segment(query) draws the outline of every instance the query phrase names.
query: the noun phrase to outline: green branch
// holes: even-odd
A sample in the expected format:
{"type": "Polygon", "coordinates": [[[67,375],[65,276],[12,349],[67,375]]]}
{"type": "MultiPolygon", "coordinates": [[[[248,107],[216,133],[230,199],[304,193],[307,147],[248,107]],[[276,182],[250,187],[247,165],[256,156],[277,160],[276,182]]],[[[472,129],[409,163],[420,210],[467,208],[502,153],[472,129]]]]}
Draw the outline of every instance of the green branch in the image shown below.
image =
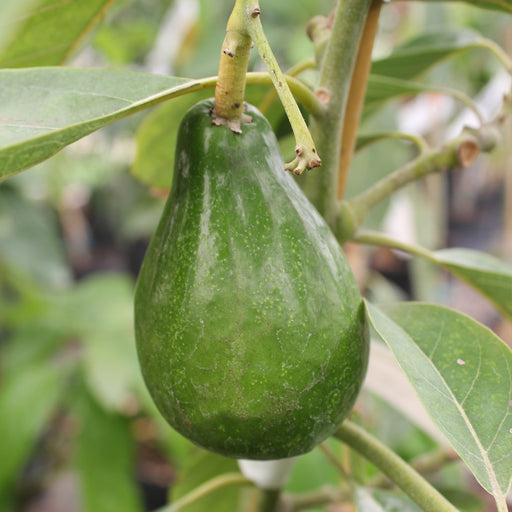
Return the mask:
{"type": "Polygon", "coordinates": [[[303,184],[306,193],[330,226],[335,222],[337,206],[337,179],[339,164],[341,137],[347,99],[349,92],[352,74],[358,53],[359,45],[372,0],[339,0],[332,21],[331,34],[322,59],[319,84],[316,93],[325,105],[323,115],[311,117],[311,129],[318,146],[318,150],[322,158],[322,171],[305,177],[303,184]]]}
{"type": "Polygon", "coordinates": [[[360,427],[346,419],[334,436],[345,443],[372,463],[397,485],[405,493],[426,512],[457,512],[456,508],[450,503],[427,481],[408,464],[390,449],[360,427]]]}
{"type": "Polygon", "coordinates": [[[449,170],[458,167],[467,167],[473,163],[479,154],[482,145],[477,137],[477,133],[471,130],[466,130],[459,136],[438,149],[427,150],[401,168],[388,175],[360,194],[349,200],[341,201],[335,227],[335,231],[342,242],[352,238],[357,230],[363,223],[369,212],[377,205],[408,184],[430,174],[449,170]]]}

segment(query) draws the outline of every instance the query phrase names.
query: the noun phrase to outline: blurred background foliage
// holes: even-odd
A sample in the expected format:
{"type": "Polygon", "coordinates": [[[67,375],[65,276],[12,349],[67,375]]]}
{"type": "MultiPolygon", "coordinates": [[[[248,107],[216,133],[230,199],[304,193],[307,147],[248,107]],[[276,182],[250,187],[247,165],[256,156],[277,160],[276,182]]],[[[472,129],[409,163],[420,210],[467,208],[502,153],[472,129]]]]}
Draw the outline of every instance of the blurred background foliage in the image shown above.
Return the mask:
{"type": "MultiPolygon", "coordinates": [[[[2,183],[0,194],[0,511],[104,512],[154,510],[219,472],[236,470],[236,462],[198,450],[164,424],[145,391],[137,365],[132,326],[132,299],[135,280],[148,242],[164,204],[165,190],[146,187],[131,176],[151,151],[159,154],[161,169],[171,166],[169,141],[152,150],[155,138],[148,120],[164,116],[169,132],[178,126],[180,116],[196,98],[189,98],[127,118],[83,139],[42,164],[2,183]]],[[[216,75],[218,57],[232,3],[203,0],[116,0],[66,65],[119,67],[193,78],[216,75]]],[[[505,259],[511,260],[511,164],[507,144],[462,175],[437,176],[410,187],[393,202],[378,208],[368,223],[433,247],[454,245],[484,249],[505,259]]],[[[347,246],[347,253],[363,288],[375,300],[422,299],[447,304],[473,315],[511,341],[510,328],[486,302],[468,289],[426,263],[409,260],[390,251],[347,246]]],[[[394,2],[384,5],[374,58],[386,57],[393,48],[426,31],[473,29],[509,50],[512,46],[510,17],[458,3],[394,2]]],[[[399,129],[419,132],[435,144],[443,140],[466,115],[463,106],[448,97],[433,93],[393,100],[365,119],[361,130],[399,129]]],[[[330,13],[332,0],[283,0],[262,3],[264,29],[283,69],[314,55],[304,27],[314,15],[330,13]]],[[[408,420],[390,404],[366,390],[355,409],[376,434],[409,461],[436,450],[440,443],[408,420]]],[[[500,77],[500,65],[483,50],[475,49],[452,56],[423,74],[421,81],[458,88],[474,98],[500,77]]],[[[402,141],[385,141],[358,152],[348,189],[351,195],[408,160],[414,150],[402,141]]],[[[287,490],[299,493],[337,483],[338,475],[319,448],[299,460],[287,490]]],[[[461,465],[454,461],[433,475],[462,511],[482,510],[483,505],[461,465]]],[[[223,491],[186,510],[234,511],[248,499],[245,492],[223,491]]],[[[268,115],[286,145],[287,126],[275,103],[268,115]]],[[[491,110],[500,93],[491,93],[491,99],[482,96],[483,109],[491,110]]],[[[255,52],[250,68],[263,69],[255,52]]],[[[367,478],[375,477],[375,470],[361,466],[367,478]]],[[[314,84],[315,72],[307,72],[302,78],[314,84]]],[[[261,100],[268,90],[248,92],[261,100]]],[[[342,457],[342,449],[337,443],[330,448],[342,457]]]]}

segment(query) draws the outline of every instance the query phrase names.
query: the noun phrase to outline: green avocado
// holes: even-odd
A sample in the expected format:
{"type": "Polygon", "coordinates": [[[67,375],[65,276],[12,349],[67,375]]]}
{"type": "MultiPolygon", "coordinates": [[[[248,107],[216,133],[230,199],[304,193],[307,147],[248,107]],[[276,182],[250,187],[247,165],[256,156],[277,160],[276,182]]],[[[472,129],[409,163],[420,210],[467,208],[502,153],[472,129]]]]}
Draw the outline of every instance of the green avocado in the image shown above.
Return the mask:
{"type": "Polygon", "coordinates": [[[253,118],[238,135],[227,127],[212,125],[213,99],[199,102],[186,113],[179,129],[173,185],[159,224],[145,256],[137,284],[135,299],[135,324],[138,355],[145,382],[161,414],[172,427],[199,446],[229,457],[260,460],[285,458],[307,452],[334,432],[353,407],[367,369],[368,343],[362,301],[355,279],[333,234],[289,174],[283,171],[283,162],[271,126],[256,108],[249,106],[247,112],[253,118]]]}

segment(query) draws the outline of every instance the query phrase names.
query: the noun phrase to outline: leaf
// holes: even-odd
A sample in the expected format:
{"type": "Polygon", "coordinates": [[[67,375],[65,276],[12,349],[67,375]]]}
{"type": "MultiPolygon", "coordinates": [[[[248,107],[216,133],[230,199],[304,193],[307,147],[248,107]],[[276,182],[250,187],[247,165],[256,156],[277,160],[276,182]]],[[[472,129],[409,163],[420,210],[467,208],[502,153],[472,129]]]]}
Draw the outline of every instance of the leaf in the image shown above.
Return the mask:
{"type": "Polygon", "coordinates": [[[479,33],[468,30],[451,30],[447,29],[439,32],[429,32],[409,40],[394,49],[390,55],[372,62],[371,73],[376,75],[408,80],[413,79],[441,61],[466,50],[479,47],[484,43],[485,39],[479,33]]]}
{"type": "MultiPolygon", "coordinates": [[[[479,7],[485,9],[501,11],[512,14],[512,0],[462,0],[473,6],[479,7]]],[[[429,2],[435,1],[434,2],[446,1],[448,0],[423,0],[429,2]]]]}
{"type": "Polygon", "coordinates": [[[462,102],[470,108],[474,108],[469,98],[464,94],[452,88],[442,87],[407,80],[371,74],[369,78],[368,82],[364,108],[365,110],[364,114],[367,115],[387,101],[403,96],[425,93],[435,93],[448,95],[462,102]]]}
{"type": "Polygon", "coordinates": [[[363,488],[356,488],[355,501],[358,512],[421,512],[421,509],[411,500],[406,496],[392,491],[374,490],[363,488]]]}
{"type": "Polygon", "coordinates": [[[127,276],[112,274],[100,274],[82,281],[66,298],[61,313],[67,319],[70,331],[80,338],[83,346],[83,364],[85,377],[90,391],[94,397],[106,410],[118,411],[131,402],[134,392],[143,386],[137,358],[133,333],[133,283],[127,276]]]}
{"type": "Polygon", "coordinates": [[[53,0],[3,0],[0,6],[0,67],[6,68],[56,65],[66,60],[82,39],[101,19],[104,13],[114,0],[97,0],[60,2],[53,0]]]}
{"type": "Polygon", "coordinates": [[[135,449],[129,423],[126,419],[118,415],[105,412],[82,387],[74,397],[73,410],[79,425],[80,433],[76,441],[75,465],[78,473],[83,512],[110,512],[120,510],[124,512],[139,512],[143,510],[135,479],[135,449]]]}
{"type": "Polygon", "coordinates": [[[368,316],[377,333],[389,345],[402,369],[407,376],[424,406],[434,422],[468,466],[483,487],[497,498],[503,500],[509,489],[512,477],[510,458],[512,451],[512,352],[501,340],[485,327],[464,315],[441,306],[413,303],[402,303],[378,309],[367,303],[368,316]]]}
{"type": "Polygon", "coordinates": [[[5,188],[0,191],[0,260],[21,270],[43,285],[54,288],[63,287],[71,281],[71,275],[66,260],[63,244],[56,229],[52,213],[32,201],[26,200],[12,190],[5,188]]]}
{"type": "Polygon", "coordinates": [[[62,369],[52,364],[42,364],[38,363],[19,368],[17,372],[2,380],[0,391],[0,452],[2,456],[2,461],[0,465],[0,495],[10,490],[23,466],[28,458],[52,413],[54,412],[62,390],[62,369]]]}
{"type": "Polygon", "coordinates": [[[476,289],[490,300],[499,309],[512,320],[512,266],[506,264],[488,254],[469,249],[459,248],[451,248],[436,251],[432,254],[434,261],[476,289]]]}
{"type": "MultiPolygon", "coordinates": [[[[310,452],[298,457],[294,465],[290,476],[290,480],[286,486],[286,491],[293,493],[312,491],[327,485],[335,486],[339,483],[340,475],[338,471],[320,449],[316,448],[310,452]]],[[[336,455],[341,456],[342,445],[329,439],[326,442],[336,455]]]]}
{"type": "MultiPolygon", "coordinates": [[[[224,473],[238,472],[238,465],[236,460],[227,458],[198,448],[195,456],[189,457],[180,474],[180,478],[173,487],[172,492],[172,501],[175,501],[193,490],[200,485],[211,479],[224,473]]],[[[238,486],[230,486],[212,492],[182,509],[185,512],[221,512],[238,510],[239,495],[240,489],[238,486]]]]}
{"type": "Polygon", "coordinates": [[[0,120],[0,180],[48,158],[73,142],[113,122],[159,102],[214,84],[212,80],[195,81],[183,78],[161,76],[137,72],[108,69],[50,68],[0,70],[0,102],[2,109],[0,120]]]}
{"type": "Polygon", "coordinates": [[[201,99],[206,98],[211,95],[211,91],[203,91],[178,98],[155,109],[141,124],[136,134],[137,149],[134,164],[132,170],[133,175],[143,183],[161,189],[169,189],[172,183],[175,148],[178,129],[182,118],[189,108],[201,99]]]}

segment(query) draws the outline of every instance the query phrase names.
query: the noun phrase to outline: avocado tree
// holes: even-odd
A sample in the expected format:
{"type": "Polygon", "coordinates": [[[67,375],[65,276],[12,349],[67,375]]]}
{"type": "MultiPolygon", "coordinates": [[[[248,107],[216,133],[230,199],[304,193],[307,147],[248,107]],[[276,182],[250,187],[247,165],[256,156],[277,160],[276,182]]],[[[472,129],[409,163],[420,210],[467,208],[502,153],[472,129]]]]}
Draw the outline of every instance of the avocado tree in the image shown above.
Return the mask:
{"type": "MultiPolygon", "coordinates": [[[[62,457],[77,479],[81,505],[86,511],[142,510],[142,499],[132,476],[135,445],[152,439],[178,474],[160,512],[205,510],[276,511],[322,510],[397,511],[487,510],[464,483],[470,473],[499,512],[506,512],[512,477],[512,354],[509,346],[483,323],[446,305],[377,291],[356,264],[377,248],[390,249],[468,283],[508,321],[512,318],[512,266],[483,250],[416,243],[390,234],[381,220],[404,188],[429,176],[462,176],[492,152],[504,151],[503,137],[510,136],[511,90],[495,98],[492,115],[484,114],[476,101],[464,91],[439,85],[426,72],[458,57],[461,86],[471,73],[468,55],[485,54],[510,90],[512,60],[496,42],[473,30],[452,29],[411,34],[405,42],[392,42],[384,57],[373,54],[380,20],[393,5],[410,5],[379,0],[337,0],[302,27],[311,40],[310,55],[283,73],[266,35],[266,5],[255,0],[229,2],[225,39],[217,41],[218,74],[191,79],[119,68],[66,66],[79,43],[117,4],[111,0],[60,3],[38,0],[31,3],[6,1],[0,7],[0,131],[0,348],[3,356],[0,386],[0,504],[3,510],[21,510],[24,486],[54,430],[72,446],[62,457]],[[142,197],[160,196],[151,206],[162,218],[150,217],[152,237],[134,290],[127,276],[101,275],[78,281],[39,256],[29,274],[22,269],[34,246],[55,237],[35,212],[31,217],[11,189],[18,173],[47,161],[56,161],[68,145],[128,117],[138,145],[129,180],[140,185],[123,215],[142,197]],[[396,130],[397,99],[426,95],[448,98],[474,119],[441,138],[396,130]],[[406,424],[421,447],[404,454],[383,442],[368,410],[383,408],[406,424]],[[363,171],[358,157],[376,146],[382,149],[363,171]],[[413,389],[423,408],[413,410],[403,403],[413,389]],[[10,243],[9,231],[26,230],[25,243],[10,243]],[[366,385],[379,399],[360,392],[366,385]],[[382,392],[403,379],[392,394],[382,392]],[[374,373],[378,362],[389,373],[374,373]]],[[[511,0],[468,1],[474,11],[510,20],[511,0]]],[[[169,1],[148,10],[156,26],[169,1]]],[[[60,228],[72,235],[78,224],[66,215],[60,228]]],[[[301,9],[302,2],[283,3],[283,12],[301,9]]],[[[428,226],[430,213],[423,203],[421,222],[428,226]]],[[[454,11],[468,6],[446,2],[454,11]]],[[[445,124],[454,118],[443,111],[445,124]]]]}

